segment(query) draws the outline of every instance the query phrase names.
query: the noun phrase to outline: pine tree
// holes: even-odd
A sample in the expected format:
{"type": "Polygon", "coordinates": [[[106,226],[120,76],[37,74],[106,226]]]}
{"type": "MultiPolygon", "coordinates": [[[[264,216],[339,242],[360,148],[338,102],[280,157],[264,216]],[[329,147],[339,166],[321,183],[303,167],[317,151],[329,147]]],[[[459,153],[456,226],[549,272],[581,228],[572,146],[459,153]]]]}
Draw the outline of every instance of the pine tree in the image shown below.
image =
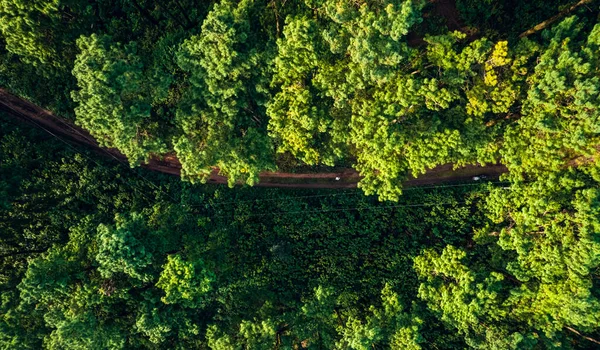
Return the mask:
{"type": "Polygon", "coordinates": [[[401,305],[399,295],[392,290],[391,286],[386,284],[381,293],[381,307],[371,306],[364,322],[355,317],[349,317],[345,325],[340,331],[342,336],[338,344],[340,348],[348,347],[352,349],[363,350],[367,350],[376,347],[384,347],[410,349],[412,350],[421,349],[420,343],[424,340],[419,333],[419,330],[422,320],[415,316],[409,313],[403,312],[404,307],[401,305]]]}
{"type": "Polygon", "coordinates": [[[474,348],[489,349],[516,349],[533,348],[537,343],[535,333],[512,328],[511,321],[510,309],[505,302],[506,296],[506,288],[503,284],[504,276],[498,272],[482,271],[474,271],[463,263],[467,253],[452,246],[447,246],[441,254],[431,250],[426,251],[420,256],[415,259],[415,270],[424,281],[419,288],[419,297],[426,301],[430,309],[437,314],[442,321],[463,335],[468,345],[474,348]]]}

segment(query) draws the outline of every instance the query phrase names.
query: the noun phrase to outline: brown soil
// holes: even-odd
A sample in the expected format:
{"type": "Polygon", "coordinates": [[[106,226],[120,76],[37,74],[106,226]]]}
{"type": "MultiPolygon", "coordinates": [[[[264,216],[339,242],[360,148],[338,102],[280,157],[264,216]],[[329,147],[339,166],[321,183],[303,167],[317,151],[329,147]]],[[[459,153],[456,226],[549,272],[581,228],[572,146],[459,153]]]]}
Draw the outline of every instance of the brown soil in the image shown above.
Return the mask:
{"type": "MultiPolygon", "coordinates": [[[[127,158],[117,150],[101,148],[94,138],[85,130],[43,109],[0,88],[0,110],[4,111],[15,118],[44,130],[65,142],[86,146],[100,154],[111,157],[122,163],[127,163],[127,158]]],[[[361,178],[355,169],[343,168],[340,172],[320,173],[300,173],[264,172],[260,174],[260,181],[256,186],[269,187],[312,188],[355,188],[361,178]]],[[[405,182],[404,186],[417,186],[469,180],[474,176],[484,175],[490,178],[496,178],[508,170],[502,165],[481,166],[469,165],[453,171],[452,163],[431,169],[425,174],[405,182]]],[[[181,164],[174,154],[169,154],[154,158],[141,166],[153,171],[179,176],[181,172],[181,164]]],[[[227,184],[227,178],[219,174],[219,169],[215,168],[207,182],[214,184],[227,184]]]]}

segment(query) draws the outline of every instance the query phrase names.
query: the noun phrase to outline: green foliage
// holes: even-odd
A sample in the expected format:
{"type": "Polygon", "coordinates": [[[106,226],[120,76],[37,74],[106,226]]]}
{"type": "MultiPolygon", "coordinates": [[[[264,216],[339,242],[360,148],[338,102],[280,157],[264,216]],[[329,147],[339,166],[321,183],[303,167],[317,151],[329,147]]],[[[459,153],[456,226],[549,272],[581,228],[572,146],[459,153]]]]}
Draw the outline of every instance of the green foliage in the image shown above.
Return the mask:
{"type": "Polygon", "coordinates": [[[419,329],[422,322],[419,318],[402,312],[403,310],[398,294],[392,291],[390,286],[386,284],[382,292],[381,298],[382,303],[381,308],[371,306],[368,314],[364,323],[360,319],[353,317],[349,317],[342,332],[342,338],[340,341],[340,348],[346,348],[366,350],[375,346],[375,344],[386,344],[386,347],[392,348],[415,349],[421,349],[420,345],[424,340],[419,333],[419,329]]]}
{"type": "Polygon", "coordinates": [[[38,69],[34,66],[24,64],[22,60],[16,55],[6,50],[4,38],[0,37],[0,86],[7,90],[12,92],[17,95],[55,112],[62,116],[71,118],[73,114],[73,104],[70,97],[70,92],[75,85],[74,79],[69,75],[60,78],[51,75],[45,76],[40,75],[38,69]]]}
{"type": "Polygon", "coordinates": [[[546,177],[529,182],[514,182],[512,186],[492,190],[486,202],[486,209],[492,223],[475,233],[475,240],[479,248],[469,253],[448,245],[441,254],[428,250],[415,260],[415,268],[423,280],[418,295],[427,302],[430,308],[439,314],[442,320],[464,334],[468,344],[475,347],[526,348],[537,344],[546,347],[571,347],[564,333],[565,329],[594,333],[600,323],[598,318],[600,302],[595,291],[594,272],[600,264],[600,239],[598,235],[598,204],[597,177],[590,176],[590,169],[582,165],[579,169],[552,173],[546,173],[546,177]]]}
{"type": "Polygon", "coordinates": [[[7,44],[7,49],[11,52],[20,56],[26,62],[46,70],[54,68],[65,69],[64,57],[71,58],[68,54],[73,49],[69,47],[81,32],[84,23],[88,20],[87,16],[74,16],[72,12],[78,12],[81,5],[78,1],[66,0],[53,0],[49,1],[41,0],[28,1],[18,0],[1,0],[0,5],[0,30],[7,44]]]}
{"type": "Polygon", "coordinates": [[[232,350],[237,349],[230,337],[226,335],[220,334],[217,325],[212,325],[208,327],[206,333],[207,343],[209,348],[215,350],[232,350]]]}
{"type": "Polygon", "coordinates": [[[505,146],[502,152],[503,160],[516,178],[525,172],[533,176],[542,176],[549,171],[556,171],[568,166],[580,164],[597,153],[600,131],[597,119],[600,112],[597,107],[599,103],[598,96],[599,79],[597,73],[600,68],[600,57],[598,53],[600,42],[600,25],[595,25],[588,35],[574,17],[570,17],[546,33],[547,44],[538,61],[533,74],[528,77],[530,88],[523,106],[522,115],[517,124],[510,127],[505,134],[505,146]]]}
{"type": "Polygon", "coordinates": [[[511,331],[504,323],[509,317],[510,311],[503,303],[502,282],[505,278],[501,273],[484,271],[480,272],[471,270],[461,262],[466,256],[465,252],[451,246],[446,246],[441,255],[431,251],[425,251],[423,255],[415,258],[415,268],[420,277],[426,280],[419,288],[419,297],[426,301],[431,309],[440,315],[440,319],[464,335],[468,345],[474,348],[495,349],[515,349],[532,348],[536,343],[535,336],[511,331]]]}
{"type": "Polygon", "coordinates": [[[390,100],[380,101],[386,91],[390,89],[388,85],[398,74],[398,66],[407,63],[416,53],[408,47],[405,38],[410,27],[420,21],[419,9],[424,5],[419,1],[390,2],[378,5],[367,3],[357,8],[350,2],[339,3],[324,1],[317,4],[307,4],[319,13],[321,20],[305,16],[289,17],[284,32],[284,38],[278,41],[278,54],[275,60],[275,75],[273,81],[280,89],[268,106],[270,134],[281,144],[277,152],[288,151],[308,164],[332,164],[346,155],[348,149],[355,149],[357,161],[356,167],[365,178],[361,183],[367,194],[378,191],[382,198],[397,199],[398,187],[392,181],[403,176],[401,159],[392,146],[381,144],[386,142],[398,147],[397,138],[392,137],[374,123],[385,122],[379,115],[384,108],[379,105],[394,103],[390,100]]]}
{"type": "Polygon", "coordinates": [[[586,188],[586,182],[590,180],[580,174],[572,172],[563,174],[557,179],[556,175],[550,175],[548,179],[526,184],[518,184],[509,191],[494,191],[489,200],[494,221],[500,223],[509,222],[510,226],[501,230],[498,239],[498,245],[504,250],[513,252],[516,260],[507,263],[505,269],[523,284],[513,290],[508,301],[511,305],[519,305],[513,309],[513,315],[522,319],[532,326],[543,331],[549,338],[566,326],[584,330],[594,329],[599,324],[598,313],[600,302],[592,291],[593,287],[592,274],[600,263],[600,241],[597,233],[598,221],[598,192],[596,188],[586,188]]]}
{"type": "Polygon", "coordinates": [[[328,65],[327,58],[333,56],[319,43],[320,35],[317,21],[304,17],[289,20],[283,31],[284,38],[278,40],[278,54],[275,60],[275,74],[272,82],[280,85],[281,91],[277,93],[269,103],[267,108],[270,135],[280,141],[277,151],[281,153],[288,151],[307,164],[322,164],[334,165],[336,159],[340,158],[344,140],[330,140],[329,133],[334,134],[333,129],[343,129],[344,125],[340,125],[341,120],[331,113],[332,103],[327,97],[312,92],[311,81],[319,78],[313,72],[319,68],[324,68],[328,65]]]}
{"type": "Polygon", "coordinates": [[[75,109],[78,124],[89,130],[102,146],[117,148],[128,157],[133,166],[149,158],[152,153],[159,154],[166,151],[164,143],[157,134],[164,131],[158,130],[158,124],[152,120],[152,97],[151,92],[166,94],[170,80],[164,77],[159,82],[144,75],[143,65],[136,51],[136,44],[121,45],[113,42],[109,36],[93,36],[77,39],[81,52],[77,57],[73,71],[80,89],[72,93],[73,100],[80,104],[75,109]]]}
{"type": "Polygon", "coordinates": [[[184,261],[180,255],[169,255],[158,280],[156,286],[165,291],[165,296],[161,299],[164,303],[169,304],[179,303],[184,306],[194,308],[201,308],[204,302],[203,296],[211,290],[211,283],[215,278],[213,273],[206,270],[202,261],[190,262],[184,261]]]}
{"type": "Polygon", "coordinates": [[[98,226],[98,253],[95,258],[99,265],[98,270],[104,278],[110,278],[119,273],[123,273],[133,278],[146,282],[150,281],[154,277],[145,271],[152,262],[151,260],[152,256],[135,236],[145,234],[145,229],[143,219],[140,215],[134,215],[131,221],[126,221],[117,215],[117,225],[116,229],[111,228],[104,225],[98,226]]]}
{"type": "Polygon", "coordinates": [[[93,348],[98,349],[109,347],[116,348],[123,348],[125,343],[125,337],[111,321],[99,319],[96,315],[96,310],[102,307],[102,300],[95,289],[98,288],[82,273],[86,270],[85,261],[85,256],[90,243],[89,238],[86,234],[86,227],[82,225],[71,230],[69,243],[61,247],[53,247],[46,253],[31,261],[22,281],[18,287],[21,293],[22,302],[26,305],[35,305],[36,312],[42,311],[45,315],[44,320],[46,324],[52,331],[44,337],[45,348],[52,349],[70,348],[77,349],[93,348]]]}
{"type": "Polygon", "coordinates": [[[523,165],[537,159],[556,169],[567,158],[574,163],[595,153],[597,129],[586,114],[594,114],[597,61],[595,19],[587,13],[568,19],[539,38],[516,40],[515,34],[564,8],[564,3],[545,7],[539,2],[457,2],[466,22],[482,27],[477,37],[437,27],[431,17],[443,15],[441,22],[460,24],[448,4],[429,4],[422,0],[350,1],[293,1],[282,4],[262,0],[224,1],[199,3],[195,0],[176,0],[167,4],[153,0],[91,1],[89,5],[61,0],[27,6],[16,0],[2,0],[4,50],[0,67],[0,82],[11,89],[66,115],[76,114],[77,122],[91,132],[102,146],[117,148],[128,157],[132,166],[174,152],[182,164],[182,178],[194,182],[205,182],[215,170],[228,177],[229,184],[257,184],[260,172],[274,170],[283,157],[293,157],[296,164],[336,166],[350,164],[363,176],[360,186],[366,194],[377,194],[381,200],[398,200],[404,180],[445,164],[461,165],[495,163],[502,159],[525,157],[523,165]],[[37,71],[54,72],[42,79],[43,89],[36,87],[37,71]],[[573,113],[577,119],[567,125],[555,116],[573,113]],[[501,20],[494,30],[487,21],[496,16],[501,20]],[[538,139],[537,147],[527,148],[528,139],[538,139]],[[57,86],[58,97],[46,94],[57,86]],[[559,137],[552,135],[565,129],[570,131],[559,137]],[[541,127],[545,137],[534,137],[541,127]],[[73,76],[64,76],[72,68],[73,76]]]}
{"type": "Polygon", "coordinates": [[[569,348],[574,346],[565,334],[565,329],[575,334],[596,332],[600,321],[597,316],[600,304],[594,275],[600,261],[600,243],[598,235],[598,214],[597,129],[592,121],[596,116],[596,75],[598,59],[596,54],[598,25],[586,33],[585,26],[572,16],[544,34],[546,42],[541,48],[525,40],[522,47],[533,53],[540,52],[533,73],[526,78],[527,92],[519,120],[505,130],[503,146],[499,152],[510,173],[504,177],[511,180],[511,186],[492,190],[485,206],[491,222],[475,233],[475,241],[481,247],[469,253],[448,245],[441,254],[429,250],[415,260],[415,267],[423,281],[418,294],[445,322],[464,334],[469,345],[487,348],[495,346],[499,348],[540,346],[569,348]]]}
{"type": "Polygon", "coordinates": [[[177,154],[182,163],[182,176],[191,180],[198,179],[205,181],[213,166],[217,166],[228,178],[231,187],[238,179],[251,185],[257,182],[260,170],[274,170],[271,142],[263,130],[266,121],[264,115],[264,104],[268,96],[267,87],[270,55],[259,33],[250,31],[259,7],[254,1],[248,0],[236,4],[224,2],[215,6],[204,21],[201,34],[189,38],[182,45],[177,57],[177,62],[182,69],[190,74],[190,87],[185,93],[187,97],[177,112],[177,121],[182,133],[174,142],[177,154]]]}
{"type": "MultiPolygon", "coordinates": [[[[420,321],[425,315],[400,308],[416,296],[417,278],[410,268],[411,260],[426,243],[447,235],[457,239],[482,216],[472,216],[467,208],[460,205],[368,210],[379,203],[356,192],[347,195],[296,199],[311,192],[274,190],[214,190],[180,183],[176,178],[148,176],[159,189],[151,189],[129,169],[99,166],[69,152],[56,152],[51,141],[31,137],[30,147],[23,147],[24,139],[4,127],[8,134],[3,140],[6,163],[2,174],[16,173],[19,177],[2,176],[3,181],[33,184],[24,187],[8,186],[10,207],[18,205],[25,220],[1,220],[10,237],[28,243],[25,227],[40,227],[40,242],[48,241],[46,232],[64,232],[58,239],[40,247],[43,253],[30,252],[10,258],[21,262],[17,270],[11,264],[1,270],[9,282],[3,284],[0,325],[0,344],[23,344],[24,348],[130,347],[149,348],[172,346],[179,348],[279,348],[306,345],[313,349],[343,347],[361,334],[360,329],[380,329],[377,344],[409,344],[427,339],[426,334],[419,336],[420,321]],[[324,212],[315,217],[275,213],[290,211],[353,207],[357,205],[367,210],[349,211],[337,217],[324,212]],[[444,215],[453,212],[444,223],[434,220],[406,219],[444,215]],[[49,200],[37,213],[30,200],[39,201],[42,194],[49,200]],[[386,281],[395,285],[394,292],[387,286],[382,300],[380,292],[386,281]],[[32,196],[36,178],[41,192],[32,196]],[[267,212],[275,214],[260,218],[254,215],[267,212]],[[33,161],[39,172],[29,173],[33,161]],[[242,201],[232,206],[225,204],[237,199],[242,201]],[[39,149],[37,157],[26,151],[39,149]]],[[[450,203],[455,194],[417,191],[404,200],[450,203]]],[[[12,250],[9,239],[1,242],[2,254],[12,250]]],[[[438,321],[428,324],[439,332],[444,332],[438,321]]]]}
{"type": "Polygon", "coordinates": [[[460,17],[464,20],[467,25],[475,27],[486,35],[495,37],[499,36],[504,37],[516,38],[517,35],[550,18],[558,13],[565,8],[577,3],[577,1],[567,0],[558,0],[551,3],[537,0],[526,1],[510,0],[456,0],[456,6],[460,13],[460,17]]]}
{"type": "Polygon", "coordinates": [[[77,153],[49,136],[1,120],[0,139],[0,348],[48,349],[369,349],[378,348],[589,349],[600,337],[599,268],[600,261],[599,116],[600,27],[595,9],[590,7],[536,35],[517,40],[518,33],[560,11],[567,2],[457,1],[463,19],[451,18],[451,2],[312,0],[300,1],[92,0],[88,2],[0,0],[0,86],[75,120],[104,146],[120,149],[133,165],[176,152],[186,181],[115,166],[89,152],[77,153]],[[353,164],[362,176],[360,186],[364,193],[284,189],[219,188],[195,186],[217,169],[233,184],[256,184],[260,171],[275,170],[282,158],[313,167],[353,164]],[[502,183],[464,184],[402,191],[402,181],[440,165],[499,163],[510,169],[502,183]],[[476,26],[468,33],[446,31],[443,22],[476,26]],[[398,201],[393,205],[379,203],[377,199],[398,201]]]}

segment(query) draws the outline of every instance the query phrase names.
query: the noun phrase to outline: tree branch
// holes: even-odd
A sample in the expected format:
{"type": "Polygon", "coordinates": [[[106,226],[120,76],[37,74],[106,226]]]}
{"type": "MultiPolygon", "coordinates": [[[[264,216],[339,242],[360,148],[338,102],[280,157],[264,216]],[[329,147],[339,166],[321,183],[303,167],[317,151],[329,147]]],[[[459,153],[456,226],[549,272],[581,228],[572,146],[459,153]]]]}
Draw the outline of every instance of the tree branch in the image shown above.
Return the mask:
{"type": "Polygon", "coordinates": [[[564,10],[549,19],[542,22],[538,24],[532,28],[520,34],[518,38],[522,38],[538,32],[546,28],[552,24],[573,11],[582,5],[590,3],[595,0],[580,0],[579,2],[564,10]]]}
{"type": "Polygon", "coordinates": [[[565,328],[574,333],[582,337],[587,340],[600,345],[600,341],[594,339],[581,334],[581,333],[574,329],[570,327],[566,326],[565,327],[565,328]]]}

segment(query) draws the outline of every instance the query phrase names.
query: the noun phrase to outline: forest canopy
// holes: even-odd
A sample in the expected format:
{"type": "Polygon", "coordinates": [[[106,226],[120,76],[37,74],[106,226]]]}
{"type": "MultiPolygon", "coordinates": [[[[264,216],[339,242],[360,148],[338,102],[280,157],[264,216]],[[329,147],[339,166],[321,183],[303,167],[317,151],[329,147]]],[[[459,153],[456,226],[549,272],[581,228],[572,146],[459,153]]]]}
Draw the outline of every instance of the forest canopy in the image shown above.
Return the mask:
{"type": "Polygon", "coordinates": [[[590,349],[600,337],[600,303],[598,269],[600,265],[600,180],[596,165],[548,172],[538,180],[458,184],[407,188],[397,204],[389,205],[356,190],[232,189],[189,184],[171,176],[136,170],[62,142],[48,134],[13,122],[2,113],[0,141],[1,179],[0,238],[0,347],[10,349],[128,349],[132,348],[289,349],[437,349],[491,348],[504,349],[590,349]]]}
{"type": "Polygon", "coordinates": [[[600,345],[600,4],[593,0],[526,1],[508,0],[359,0],[171,0],[0,0],[0,88],[22,97],[87,130],[103,148],[115,148],[126,157],[128,165],[113,161],[100,148],[86,149],[52,133],[16,121],[10,113],[0,112],[0,349],[532,349],[590,349],[600,345]],[[322,169],[351,166],[361,174],[360,189],[333,190],[255,188],[261,172],[282,169],[322,169]],[[402,183],[437,166],[502,164],[509,171],[499,179],[403,188],[402,183]],[[181,179],[139,168],[143,163],[175,156],[181,163],[181,179]],[[203,185],[215,169],[226,176],[231,188],[203,185]]]}
{"type": "Polygon", "coordinates": [[[176,156],[182,164],[182,179],[204,183],[215,168],[228,178],[229,184],[256,184],[262,171],[276,171],[279,167],[342,166],[355,168],[362,177],[359,185],[366,194],[376,194],[383,200],[398,200],[404,180],[440,165],[546,163],[545,167],[558,167],[569,159],[591,156],[598,144],[598,132],[593,115],[597,113],[598,31],[598,4],[593,0],[544,2],[387,0],[383,1],[315,0],[262,1],[256,0],[198,2],[194,0],[106,0],[89,2],[1,0],[0,7],[1,86],[67,118],[89,131],[102,146],[117,148],[134,167],[153,158],[176,156]],[[520,161],[518,152],[532,135],[526,124],[544,134],[520,161]],[[575,119],[563,122],[565,116],[573,114],[575,119]]]}

